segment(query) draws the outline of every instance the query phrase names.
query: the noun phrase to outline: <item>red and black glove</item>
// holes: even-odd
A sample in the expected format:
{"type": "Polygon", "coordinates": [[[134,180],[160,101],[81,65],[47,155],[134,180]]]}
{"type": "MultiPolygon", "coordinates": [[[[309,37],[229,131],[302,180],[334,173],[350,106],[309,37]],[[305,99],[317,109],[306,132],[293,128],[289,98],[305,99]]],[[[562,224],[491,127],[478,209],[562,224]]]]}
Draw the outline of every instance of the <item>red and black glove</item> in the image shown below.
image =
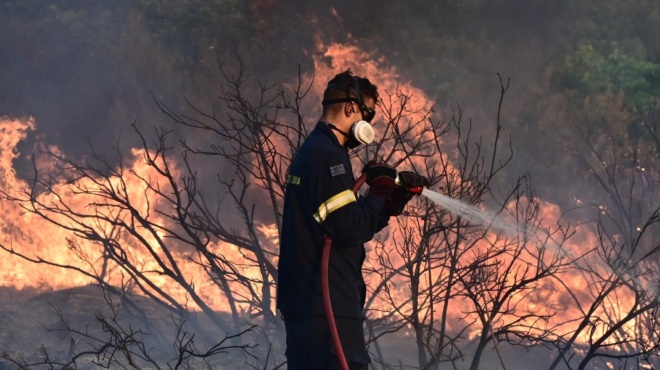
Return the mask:
{"type": "Polygon", "coordinates": [[[430,184],[429,180],[425,177],[409,171],[403,171],[398,174],[398,183],[400,186],[393,191],[389,200],[384,204],[383,211],[391,216],[397,216],[401,214],[407,204],[413,197],[415,195],[420,193],[410,191],[410,189],[418,189],[429,186],[430,184]]]}
{"type": "Polygon", "coordinates": [[[390,200],[393,192],[398,186],[396,182],[397,174],[396,169],[381,163],[370,163],[364,168],[363,172],[367,175],[366,183],[370,186],[370,192],[387,200],[390,200]]]}

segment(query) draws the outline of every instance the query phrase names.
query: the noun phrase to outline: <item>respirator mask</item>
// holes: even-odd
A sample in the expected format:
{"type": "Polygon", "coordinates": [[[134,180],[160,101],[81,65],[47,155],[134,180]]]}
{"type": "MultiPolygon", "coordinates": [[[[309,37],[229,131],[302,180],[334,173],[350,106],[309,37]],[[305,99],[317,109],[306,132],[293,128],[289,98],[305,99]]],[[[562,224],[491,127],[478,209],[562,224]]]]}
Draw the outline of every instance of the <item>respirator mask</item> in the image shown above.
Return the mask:
{"type": "Polygon", "coordinates": [[[373,141],[375,134],[371,124],[364,120],[361,120],[354,123],[351,127],[349,133],[344,132],[332,124],[328,124],[331,129],[338,132],[347,138],[347,140],[344,146],[349,149],[353,149],[357,147],[362,144],[369,144],[373,141]]]}
{"type": "Polygon", "coordinates": [[[331,124],[329,124],[330,128],[339,132],[348,139],[345,145],[347,148],[352,149],[357,147],[362,144],[370,144],[374,139],[375,133],[370,123],[373,119],[375,115],[375,110],[367,106],[360,91],[358,78],[354,76],[354,85],[357,97],[350,97],[334,99],[323,100],[321,105],[349,102],[356,102],[361,112],[362,119],[354,123],[348,133],[343,131],[331,124]]]}

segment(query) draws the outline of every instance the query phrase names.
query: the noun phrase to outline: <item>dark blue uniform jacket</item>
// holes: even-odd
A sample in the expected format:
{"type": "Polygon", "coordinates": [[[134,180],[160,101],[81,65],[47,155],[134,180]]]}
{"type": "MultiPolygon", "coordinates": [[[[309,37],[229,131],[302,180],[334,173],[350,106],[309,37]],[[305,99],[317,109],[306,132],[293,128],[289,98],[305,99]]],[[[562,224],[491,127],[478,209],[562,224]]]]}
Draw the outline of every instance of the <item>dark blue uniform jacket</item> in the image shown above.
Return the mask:
{"type": "Polygon", "coordinates": [[[329,234],[333,240],[329,270],[331,298],[334,314],[338,316],[361,319],[367,289],[360,269],[365,258],[364,243],[372,239],[375,233],[387,225],[388,216],[380,215],[384,200],[374,195],[356,198],[352,190],[355,180],[347,151],[339,142],[326,123],[320,121],[299,149],[289,169],[284,204],[278,268],[277,306],[284,315],[288,313],[305,314],[324,314],[320,278],[320,266],[324,237],[329,234]]]}

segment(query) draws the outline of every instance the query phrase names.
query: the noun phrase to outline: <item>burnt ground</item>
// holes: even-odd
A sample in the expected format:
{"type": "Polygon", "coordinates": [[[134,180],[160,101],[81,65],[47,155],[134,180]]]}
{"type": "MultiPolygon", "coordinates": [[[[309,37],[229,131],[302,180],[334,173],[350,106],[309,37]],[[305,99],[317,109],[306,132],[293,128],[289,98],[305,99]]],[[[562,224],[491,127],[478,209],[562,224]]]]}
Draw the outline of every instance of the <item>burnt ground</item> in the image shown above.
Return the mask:
{"type": "MultiPolygon", "coordinates": [[[[111,320],[114,316],[109,301],[117,309],[117,329],[123,330],[125,335],[133,332],[133,337],[144,344],[152,358],[156,359],[162,369],[174,364],[176,357],[176,345],[175,340],[178,324],[172,312],[147,298],[128,293],[123,297],[116,295],[105,297],[98,287],[92,285],[56,291],[41,292],[0,287],[0,353],[29,363],[42,362],[45,352],[53,362],[65,362],[73,355],[100,345],[93,338],[108,339],[109,329],[103,330],[100,319],[111,320]],[[80,332],[74,335],[63,331],[63,322],[80,332]]],[[[498,348],[508,370],[546,369],[552,359],[551,350],[538,346],[531,349],[501,344],[498,348]]],[[[262,344],[252,351],[258,358],[254,358],[239,350],[225,351],[206,360],[192,360],[192,369],[231,369],[258,368],[247,364],[261,363],[263,369],[263,358],[268,355],[268,345],[262,344]]],[[[380,352],[393,364],[400,359],[404,369],[414,370],[415,366],[404,366],[416,363],[417,354],[413,338],[403,333],[397,336],[389,336],[380,342],[380,352]]],[[[198,350],[206,349],[211,344],[217,343],[226,333],[211,333],[202,329],[212,327],[196,317],[188,317],[184,328],[190,333],[194,332],[198,350]]],[[[482,359],[480,369],[502,369],[495,348],[490,344],[482,359]]],[[[77,362],[77,369],[97,369],[105,367],[107,356],[88,356],[83,360],[77,362]]],[[[475,347],[469,345],[463,349],[466,358],[456,364],[458,369],[468,369],[475,347]]],[[[241,338],[244,343],[258,343],[261,334],[258,329],[241,338]]],[[[0,370],[16,369],[20,367],[0,357],[0,370]]],[[[603,369],[610,368],[606,363],[593,363],[589,369],[603,369]]],[[[143,361],[140,368],[149,369],[157,368],[143,361]]],[[[273,352],[280,351],[279,358],[283,358],[283,349],[270,348],[273,352]]],[[[117,354],[126,368],[130,368],[121,355],[117,354]]],[[[266,369],[275,368],[272,358],[266,369]]],[[[440,368],[452,368],[450,364],[443,364],[440,368]]],[[[115,364],[109,368],[123,368],[115,364]]],[[[44,369],[49,367],[40,366],[33,369],[44,369]]],[[[377,351],[372,345],[370,351],[377,351]]],[[[61,365],[53,369],[62,369],[61,365]]]]}
{"type": "MultiPolygon", "coordinates": [[[[105,297],[97,286],[89,286],[39,293],[33,290],[18,291],[7,287],[0,288],[0,353],[30,364],[42,362],[46,353],[53,363],[65,363],[75,354],[101,347],[106,342],[118,342],[120,338],[134,345],[143,343],[150,356],[163,365],[174,363],[177,355],[175,338],[180,323],[172,312],[147,298],[128,293],[124,297],[114,294],[105,297]],[[67,329],[67,325],[77,333],[72,333],[67,329]],[[112,331],[120,335],[111,336],[112,331]]],[[[208,348],[204,339],[212,340],[222,338],[224,334],[209,335],[196,330],[202,327],[210,328],[195,317],[188,317],[183,330],[189,333],[195,332],[195,342],[199,351],[208,348]]],[[[100,356],[90,355],[77,362],[79,369],[97,369],[106,366],[109,351],[100,356]]],[[[20,367],[0,357],[0,369],[15,369],[20,367]]],[[[225,358],[229,355],[218,354],[206,362],[210,365],[215,361],[227,362],[225,358]]],[[[119,352],[116,358],[125,359],[119,352]]],[[[221,364],[212,368],[224,368],[221,364]]],[[[41,366],[32,368],[48,368],[41,366]]],[[[60,364],[56,369],[63,368],[60,364]]]]}

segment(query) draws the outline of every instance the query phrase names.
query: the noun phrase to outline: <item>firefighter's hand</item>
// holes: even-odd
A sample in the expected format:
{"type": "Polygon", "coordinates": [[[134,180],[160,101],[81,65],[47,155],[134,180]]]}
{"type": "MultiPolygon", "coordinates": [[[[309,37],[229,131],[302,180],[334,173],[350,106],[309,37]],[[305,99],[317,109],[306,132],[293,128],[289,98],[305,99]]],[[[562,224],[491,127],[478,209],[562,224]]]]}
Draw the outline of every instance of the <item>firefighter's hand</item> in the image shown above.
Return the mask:
{"type": "Polygon", "coordinates": [[[428,187],[430,185],[430,181],[426,177],[410,171],[403,171],[398,173],[399,182],[401,186],[407,189],[424,187],[428,187]]]}
{"type": "Polygon", "coordinates": [[[430,184],[429,180],[425,177],[409,171],[403,171],[398,173],[398,187],[392,192],[390,200],[386,201],[383,208],[383,211],[390,216],[397,216],[401,214],[408,202],[412,199],[415,194],[419,194],[421,188],[429,186],[430,184]]]}
{"type": "Polygon", "coordinates": [[[382,211],[389,216],[399,216],[403,211],[407,203],[411,200],[414,195],[415,194],[408,191],[408,190],[402,187],[397,187],[392,191],[390,199],[386,200],[382,211]]]}
{"type": "Polygon", "coordinates": [[[392,192],[399,186],[396,183],[397,173],[395,169],[384,164],[368,164],[364,171],[367,176],[366,182],[370,187],[370,191],[376,195],[386,199],[391,199],[392,192]]]}

